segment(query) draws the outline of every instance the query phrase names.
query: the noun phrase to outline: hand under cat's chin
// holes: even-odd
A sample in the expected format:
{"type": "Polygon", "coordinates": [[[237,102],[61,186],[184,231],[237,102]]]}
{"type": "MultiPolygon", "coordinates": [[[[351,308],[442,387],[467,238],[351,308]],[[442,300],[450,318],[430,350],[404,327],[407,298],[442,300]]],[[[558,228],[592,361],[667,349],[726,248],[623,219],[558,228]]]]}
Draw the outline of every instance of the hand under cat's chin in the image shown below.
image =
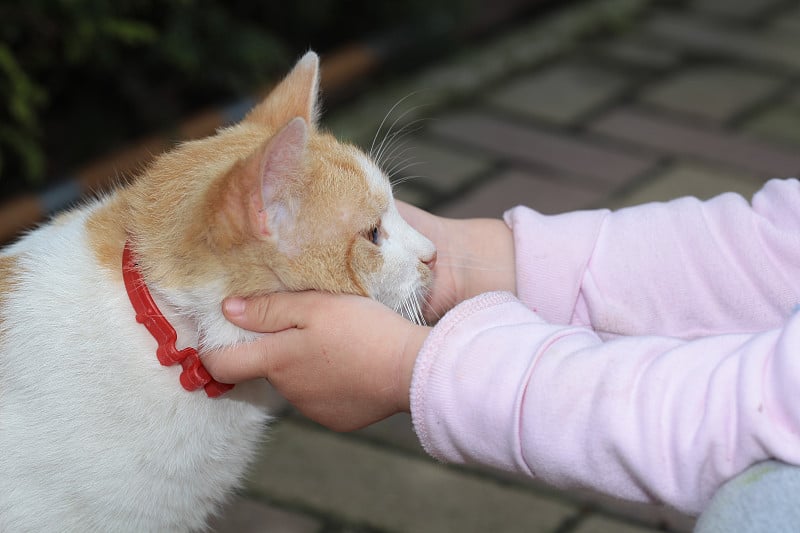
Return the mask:
{"type": "Polygon", "coordinates": [[[226,317],[237,326],[252,331],[269,334],[254,342],[205,354],[204,363],[211,374],[220,381],[234,383],[256,378],[265,378],[306,416],[334,430],[343,431],[358,429],[409,408],[409,390],[416,357],[431,328],[413,324],[381,304],[364,297],[310,291],[301,293],[280,293],[248,300],[228,299],[223,307],[226,317]]]}

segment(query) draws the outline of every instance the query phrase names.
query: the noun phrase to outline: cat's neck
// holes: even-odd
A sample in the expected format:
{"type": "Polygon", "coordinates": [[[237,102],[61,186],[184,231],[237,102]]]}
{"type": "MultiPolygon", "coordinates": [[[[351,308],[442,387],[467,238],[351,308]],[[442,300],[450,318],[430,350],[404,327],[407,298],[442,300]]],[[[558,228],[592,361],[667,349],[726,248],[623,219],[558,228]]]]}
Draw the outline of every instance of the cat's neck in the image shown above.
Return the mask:
{"type": "Polygon", "coordinates": [[[256,339],[257,334],[240,329],[226,320],[222,312],[221,302],[224,298],[224,292],[221,287],[210,286],[198,287],[187,290],[181,289],[166,289],[155,286],[149,286],[151,294],[167,320],[171,323],[178,333],[178,349],[191,346],[201,350],[218,348],[256,339]]]}
{"type": "MultiPolygon", "coordinates": [[[[152,244],[159,241],[145,232],[136,232],[136,227],[130,224],[132,216],[127,191],[123,189],[89,207],[90,212],[86,224],[88,241],[100,266],[107,270],[113,278],[118,279],[120,289],[124,291],[122,279],[122,251],[128,239],[136,244],[134,251],[141,274],[152,296],[162,313],[178,333],[177,347],[215,348],[253,339],[255,335],[233,326],[222,315],[221,304],[227,293],[222,281],[191,284],[191,288],[181,288],[167,280],[160,280],[154,274],[163,272],[157,267],[170,260],[173,272],[182,265],[168,253],[160,253],[167,256],[162,258],[154,250],[164,249],[152,244]]],[[[131,304],[131,314],[135,313],[131,304]]]]}

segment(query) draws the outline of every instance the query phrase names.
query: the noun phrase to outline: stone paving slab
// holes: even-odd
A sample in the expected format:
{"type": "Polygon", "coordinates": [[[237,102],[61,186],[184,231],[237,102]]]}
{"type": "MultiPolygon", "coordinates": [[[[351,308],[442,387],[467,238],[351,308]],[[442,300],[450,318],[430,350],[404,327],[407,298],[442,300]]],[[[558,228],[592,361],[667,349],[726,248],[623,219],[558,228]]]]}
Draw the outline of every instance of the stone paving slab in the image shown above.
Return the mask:
{"type": "Polygon", "coordinates": [[[790,39],[796,39],[800,30],[800,8],[795,6],[784,11],[774,18],[768,25],[771,35],[790,39]]]}
{"type": "Polygon", "coordinates": [[[581,186],[558,177],[536,175],[513,169],[498,174],[472,190],[461,196],[455,201],[437,208],[436,213],[442,216],[453,218],[466,218],[477,217],[500,218],[506,210],[516,205],[525,205],[547,214],[554,214],[562,212],[587,208],[598,204],[606,197],[604,193],[581,186]]]}
{"type": "Polygon", "coordinates": [[[577,512],[576,508],[535,494],[522,488],[494,482],[415,456],[395,453],[380,447],[311,427],[292,420],[286,420],[276,425],[258,463],[252,471],[250,489],[256,495],[302,508],[312,508],[350,522],[389,531],[421,533],[428,532],[533,532],[550,533],[577,512]]]}
{"type": "Polygon", "coordinates": [[[800,94],[796,92],[790,97],[775,101],[769,106],[752,116],[742,124],[741,130],[761,139],[787,145],[791,149],[796,149],[800,144],[800,94]]]}
{"type": "Polygon", "coordinates": [[[750,28],[736,28],[708,22],[699,18],[677,13],[666,13],[653,17],[644,23],[645,31],[651,36],[662,39],[682,49],[708,54],[712,54],[745,60],[772,68],[783,69],[796,72],[800,67],[800,56],[797,44],[768,35],[757,34],[750,28]]]}
{"type": "Polygon", "coordinates": [[[702,65],[681,70],[666,80],[660,80],[642,94],[642,101],[668,111],[708,120],[714,123],[725,123],[772,95],[782,86],[783,81],[774,76],[767,75],[737,66],[723,65],[702,65]]]}
{"type": "Polygon", "coordinates": [[[681,196],[693,196],[703,199],[708,199],[725,192],[732,192],[740,194],[749,199],[763,185],[764,181],[737,172],[691,162],[682,162],[678,161],[632,189],[622,196],[606,203],[608,207],[617,208],[651,202],[665,202],[681,196]]]}
{"type": "Polygon", "coordinates": [[[590,127],[593,131],[634,144],[642,145],[677,156],[691,156],[732,166],[736,166],[758,175],[770,177],[796,175],[800,169],[800,153],[772,145],[741,135],[720,130],[692,126],[670,117],[658,116],[629,107],[614,110],[596,120],[590,127]]]}
{"type": "Polygon", "coordinates": [[[458,150],[425,138],[417,137],[406,140],[399,140],[397,146],[388,154],[385,168],[393,181],[411,179],[433,189],[441,194],[452,195],[477,177],[489,170],[492,165],[490,159],[466,150],[458,150]]]}
{"type": "Polygon", "coordinates": [[[724,18],[732,18],[746,21],[750,21],[772,10],[781,4],[783,0],[695,0],[692,4],[693,8],[701,13],[718,16],[724,18]]]}
{"type": "MultiPolygon", "coordinates": [[[[613,515],[625,517],[629,523],[637,523],[644,527],[682,533],[689,533],[693,527],[695,520],[665,507],[625,501],[587,491],[564,493],[556,490],[540,481],[475,465],[469,468],[485,476],[517,485],[527,486],[537,492],[559,496],[580,508],[600,509],[613,515]]],[[[399,414],[352,434],[392,449],[400,449],[407,453],[427,457],[420,444],[413,429],[410,414],[399,414]]],[[[723,188],[715,193],[725,192],[723,188]]],[[[509,197],[509,205],[514,197],[509,197]]]]}
{"type": "Polygon", "coordinates": [[[386,419],[354,433],[354,435],[361,436],[371,441],[377,441],[392,447],[399,448],[408,453],[416,454],[425,457],[427,457],[414,431],[410,414],[404,413],[400,413],[386,419]]]}
{"type": "Polygon", "coordinates": [[[573,533],[653,533],[658,530],[623,523],[619,521],[604,517],[594,516],[581,523],[579,527],[573,533]]]}
{"type": "Polygon", "coordinates": [[[602,43],[599,47],[604,57],[616,63],[632,69],[659,72],[674,68],[678,65],[681,59],[681,53],[673,46],[654,40],[642,35],[635,33],[631,34],[625,34],[621,37],[602,43]]]}
{"type": "Polygon", "coordinates": [[[449,139],[456,140],[513,162],[532,165],[545,169],[553,169],[573,175],[591,178],[598,188],[603,189],[626,182],[640,175],[653,166],[654,159],[602,146],[591,141],[579,139],[564,134],[542,130],[530,125],[502,119],[483,112],[468,111],[445,117],[433,124],[430,131],[449,139]]]}
{"type": "Polygon", "coordinates": [[[217,533],[318,533],[322,531],[324,525],[319,521],[304,515],[292,512],[241,497],[235,497],[222,511],[220,515],[216,517],[210,522],[208,530],[217,533]]]}
{"type": "Polygon", "coordinates": [[[591,64],[573,63],[557,63],[547,69],[518,77],[489,94],[487,100],[493,106],[518,116],[526,116],[562,125],[574,124],[588,113],[617,97],[630,85],[629,77],[621,72],[591,64]]]}

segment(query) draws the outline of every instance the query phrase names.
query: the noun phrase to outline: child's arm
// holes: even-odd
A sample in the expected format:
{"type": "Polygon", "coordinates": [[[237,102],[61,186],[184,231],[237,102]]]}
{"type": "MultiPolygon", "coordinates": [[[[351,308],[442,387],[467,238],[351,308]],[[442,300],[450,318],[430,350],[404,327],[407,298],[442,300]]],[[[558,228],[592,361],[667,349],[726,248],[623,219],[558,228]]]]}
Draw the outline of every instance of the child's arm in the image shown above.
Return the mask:
{"type": "Polygon", "coordinates": [[[723,335],[690,341],[664,337],[624,338],[603,342],[591,329],[548,324],[508,293],[489,293],[469,300],[454,309],[432,330],[417,358],[411,390],[411,409],[417,434],[428,452],[442,461],[486,464],[537,477],[561,487],[586,487],[625,499],[666,503],[693,515],[701,511],[720,484],[754,463],[771,458],[800,465],[800,404],[795,400],[800,384],[800,316],[795,316],[781,328],[759,334],[723,335]]]}
{"type": "Polygon", "coordinates": [[[772,180],[754,197],[751,206],[742,197],[727,193],[704,203],[690,197],[663,204],[648,204],[613,212],[592,210],[547,217],[525,208],[516,208],[505,215],[514,231],[518,297],[550,322],[588,325],[600,333],[628,335],[659,334],[689,338],[716,333],[757,331],[777,327],[800,302],[800,184],[795,180],[772,180]]]}

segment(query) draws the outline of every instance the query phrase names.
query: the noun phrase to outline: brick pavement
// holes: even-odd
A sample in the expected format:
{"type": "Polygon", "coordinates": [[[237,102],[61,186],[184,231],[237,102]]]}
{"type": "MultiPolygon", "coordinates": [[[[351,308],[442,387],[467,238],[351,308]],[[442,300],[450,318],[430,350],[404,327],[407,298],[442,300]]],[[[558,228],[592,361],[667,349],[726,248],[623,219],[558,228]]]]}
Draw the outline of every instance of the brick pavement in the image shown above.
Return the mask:
{"type": "MultiPolygon", "coordinates": [[[[369,147],[373,133],[391,104],[412,93],[389,117],[396,129],[408,126],[403,145],[386,164],[395,166],[397,178],[419,176],[398,186],[398,196],[450,217],[500,216],[505,209],[521,202],[548,213],[584,208],[621,207],[647,201],[665,201],[688,193],[706,198],[729,189],[749,196],[769,177],[798,175],[800,158],[800,2],[777,0],[730,0],[644,1],[582,2],[475,47],[408,80],[388,85],[347,109],[336,111],[324,121],[334,132],[369,147]]],[[[293,414],[277,423],[245,490],[215,523],[215,531],[348,532],[538,531],[552,533],[640,533],[657,530],[690,531],[693,520],[658,507],[630,504],[594,495],[565,493],[531,482],[489,471],[440,465],[426,457],[417,444],[407,416],[398,416],[349,436],[330,433],[293,414]]]]}

